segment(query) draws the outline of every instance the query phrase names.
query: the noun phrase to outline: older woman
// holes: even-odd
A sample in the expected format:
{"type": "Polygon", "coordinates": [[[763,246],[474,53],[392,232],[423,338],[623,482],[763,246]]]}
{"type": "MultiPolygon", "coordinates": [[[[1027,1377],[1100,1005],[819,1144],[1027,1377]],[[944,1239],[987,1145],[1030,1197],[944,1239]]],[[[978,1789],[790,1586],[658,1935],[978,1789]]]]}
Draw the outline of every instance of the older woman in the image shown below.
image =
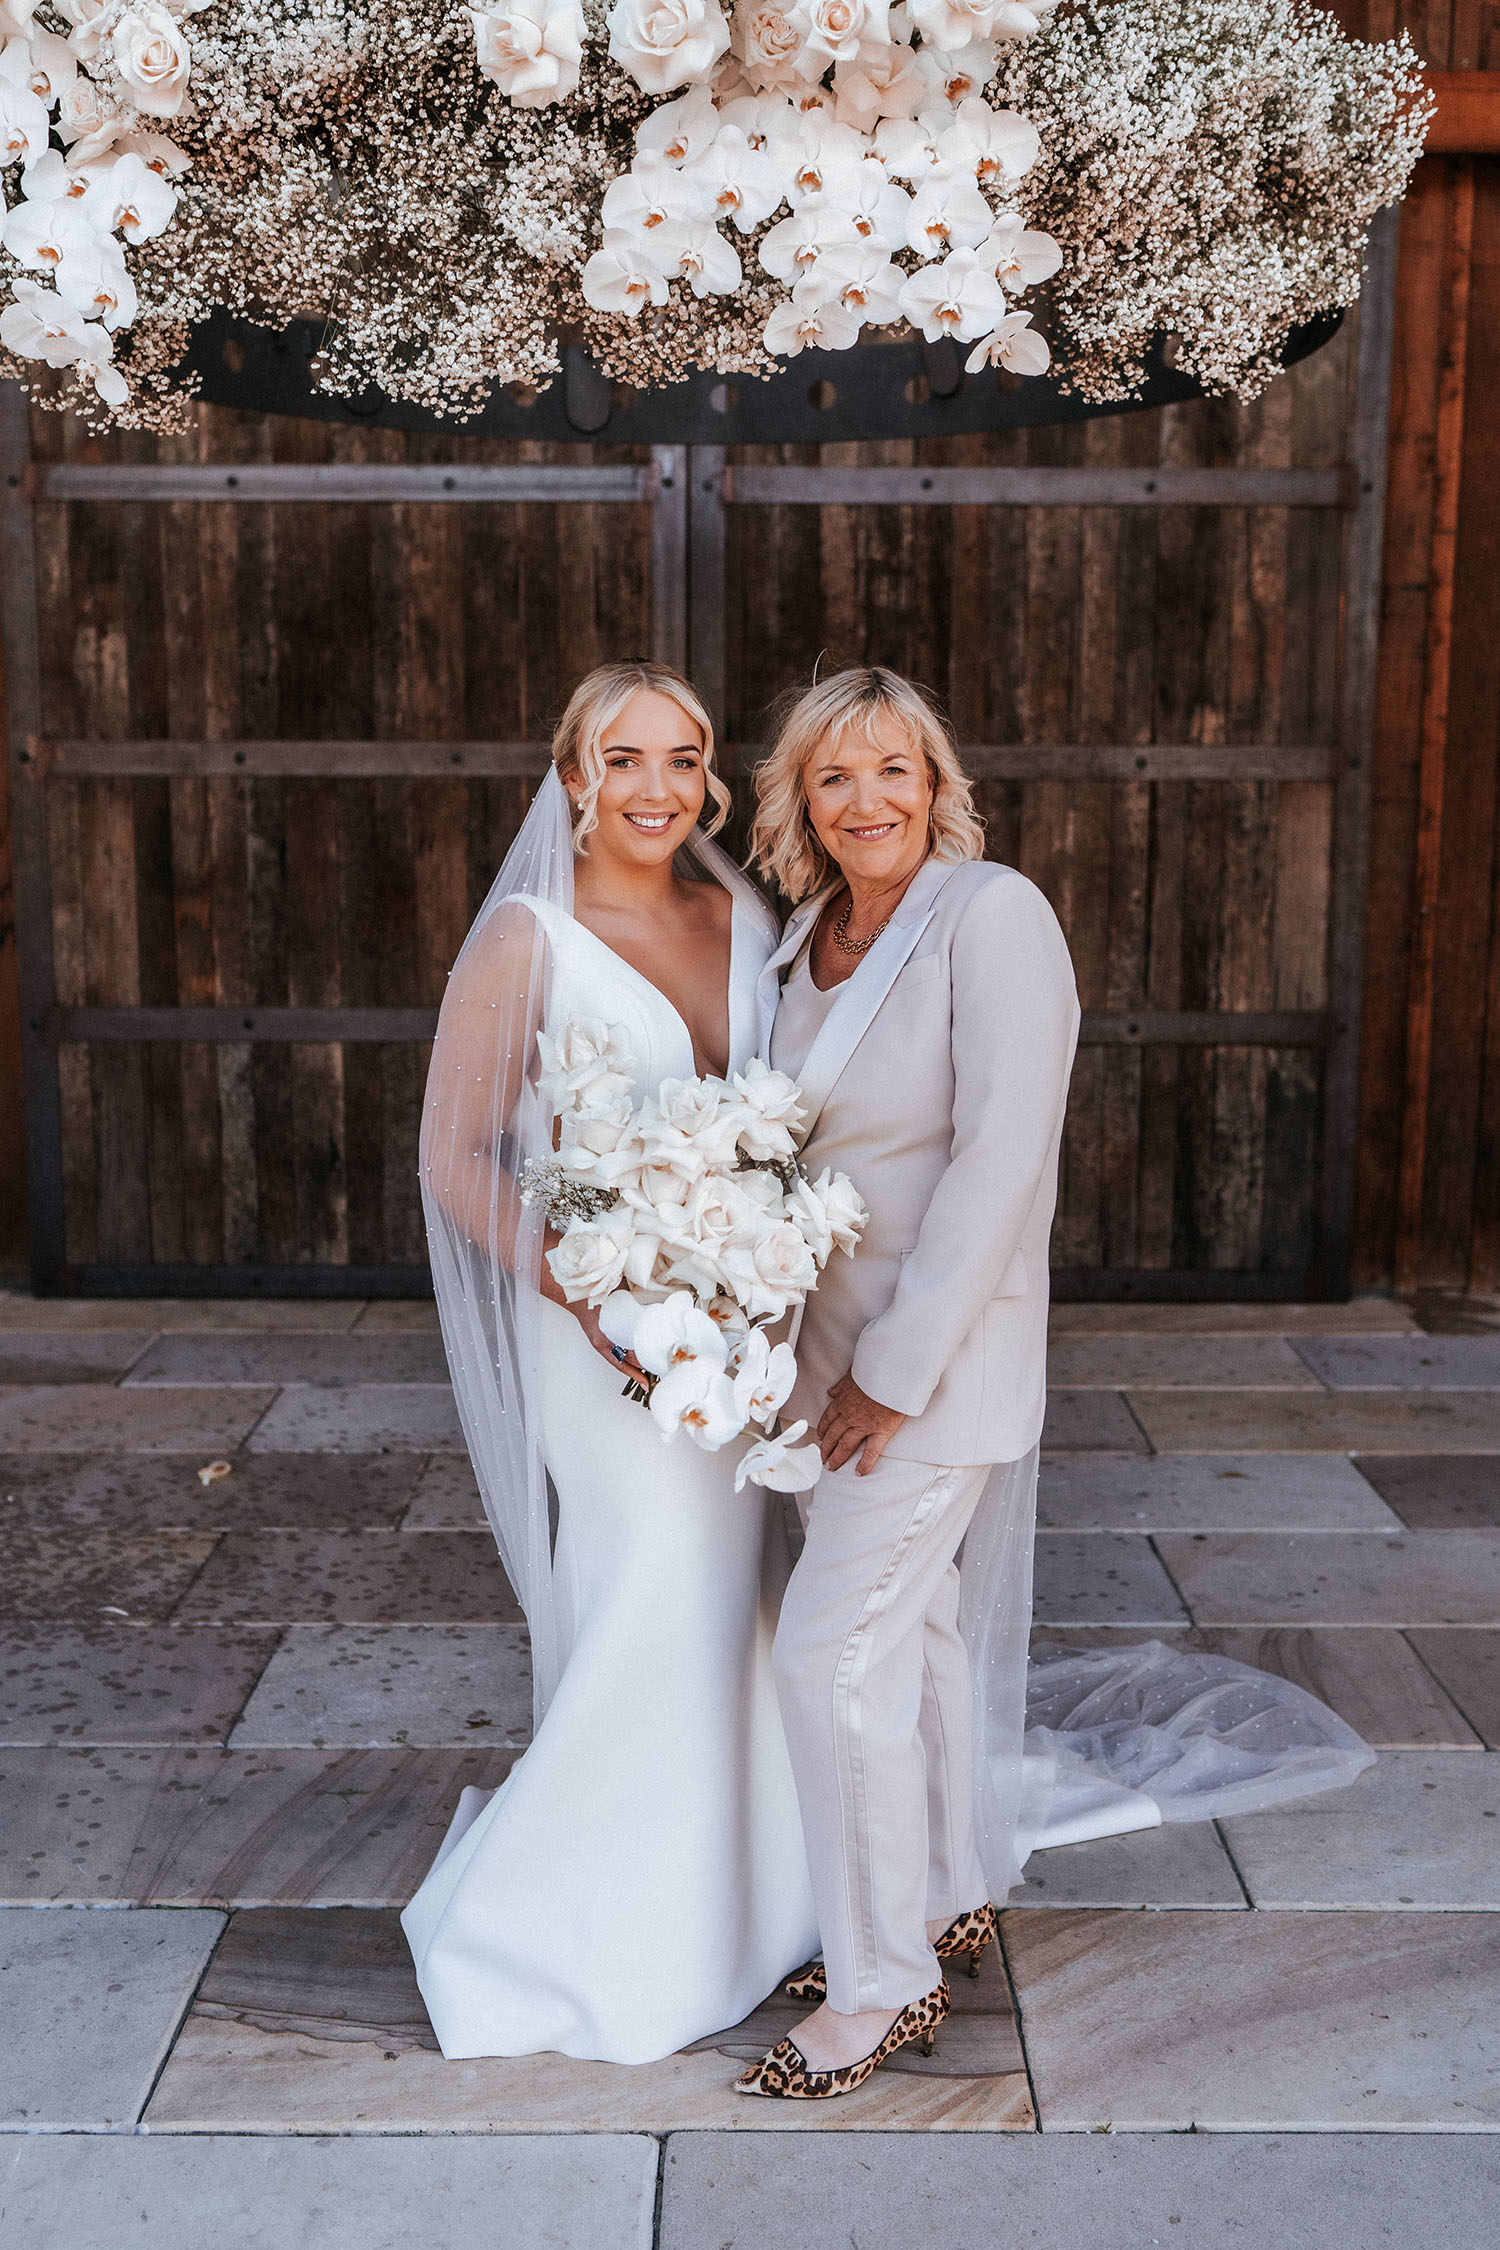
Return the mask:
{"type": "MultiPolygon", "coordinates": [[[[791,1987],[826,2002],[738,2084],[745,2093],[811,2098],[847,2092],[901,2045],[930,2039],[949,2002],[940,1960],[967,1952],[974,1967],[996,1924],[974,1831],[973,1688],[959,1617],[958,1549],[1001,1463],[1019,1464],[1004,1491],[1018,1533],[991,1601],[1007,1602],[1023,1649],[1035,1456],[1044,1407],[1049,1235],[1065,1101],[1079,1018],[1071,965],[1058,923],[1041,893],[1015,870],[981,861],[982,833],[951,739],[924,694],[894,673],[875,668],[841,672],[802,695],[788,712],[758,779],[757,859],[796,907],[761,981],[762,1046],[804,1088],[806,1167],[845,1169],[867,1199],[871,1220],[855,1258],[831,1261],[801,1323],[793,1413],[815,1423],[825,1469],[806,1506],[806,1542],[783,1605],[773,1661],[807,1842],[824,1954],[791,1987]]],[[[1007,1677],[1017,1747],[1025,1671],[1013,1664],[1007,1677]]]]}

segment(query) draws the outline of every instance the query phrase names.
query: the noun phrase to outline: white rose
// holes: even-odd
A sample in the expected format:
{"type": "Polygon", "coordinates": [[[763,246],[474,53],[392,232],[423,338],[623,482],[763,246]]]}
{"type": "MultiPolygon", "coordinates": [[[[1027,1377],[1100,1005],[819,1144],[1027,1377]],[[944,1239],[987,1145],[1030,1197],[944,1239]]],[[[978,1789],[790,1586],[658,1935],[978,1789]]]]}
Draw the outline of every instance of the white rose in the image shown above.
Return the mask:
{"type": "Polygon", "coordinates": [[[726,1245],[721,1261],[731,1289],[751,1319],[776,1318],[796,1304],[816,1285],[816,1267],[805,1239],[797,1225],[785,1220],[769,1223],[752,1240],[726,1245]]]}
{"type": "MultiPolygon", "coordinates": [[[[757,1057],[733,1081],[741,1106],[738,1145],[753,1159],[762,1160],[789,1155],[795,1146],[793,1135],[804,1119],[797,1082],[757,1057]]],[[[853,228],[845,221],[842,228],[829,228],[835,239],[856,239],[853,228]]],[[[782,222],[782,227],[794,227],[795,221],[782,222]]]]}
{"type": "Polygon", "coordinates": [[[809,1181],[800,1177],[785,1198],[786,1216],[802,1233],[817,1266],[821,1269],[834,1248],[833,1237],[820,1191],[809,1181]]]}
{"type": "Polygon", "coordinates": [[[802,36],[788,13],[772,4],[742,5],[736,8],[732,26],[735,50],[747,77],[758,87],[781,86],[817,70],[817,64],[804,61],[802,36]]]}
{"type": "Polygon", "coordinates": [[[595,1307],[619,1287],[624,1274],[633,1223],[630,1211],[616,1208],[597,1220],[572,1219],[560,1242],[546,1254],[549,1266],[570,1305],[582,1298],[595,1307]]]}
{"type": "Polygon", "coordinates": [[[854,63],[865,50],[889,45],[888,0],[798,0],[789,20],[803,38],[807,53],[826,62],[854,63]]]}
{"type": "Polygon", "coordinates": [[[111,39],[113,58],[122,81],[137,108],[151,115],[169,116],[178,114],[184,106],[190,73],[190,57],[186,39],[168,8],[160,5],[145,5],[121,18],[114,27],[111,39]]]}
{"type": "Polygon", "coordinates": [[[861,1196],[847,1175],[841,1172],[832,1175],[826,1167],[813,1185],[821,1201],[835,1247],[852,1256],[868,1222],[869,1212],[861,1196]]]}
{"type": "Polygon", "coordinates": [[[99,49],[101,22],[108,0],[55,0],[58,11],[72,28],[68,35],[68,44],[75,54],[86,61],[92,60],[99,49]]]}
{"type": "Polygon", "coordinates": [[[668,93],[693,82],[706,82],[730,43],[730,31],[716,0],[616,0],[609,16],[609,53],[647,93],[668,93]]]}
{"type": "Polygon", "coordinates": [[[71,145],[86,140],[90,143],[89,156],[100,154],[118,134],[122,121],[118,107],[94,80],[81,75],[60,94],[56,121],[59,133],[65,144],[71,145]]]}
{"type": "Polygon", "coordinates": [[[503,5],[467,9],[474,26],[478,67],[516,107],[537,107],[570,97],[577,88],[587,26],[579,0],[503,0],[503,5]]]}
{"type": "Polygon", "coordinates": [[[556,1111],[606,1108],[633,1087],[635,1065],[623,1028],[600,1019],[572,1018],[555,1038],[539,1032],[538,1051],[543,1067],[538,1087],[542,1097],[556,1111]]]}

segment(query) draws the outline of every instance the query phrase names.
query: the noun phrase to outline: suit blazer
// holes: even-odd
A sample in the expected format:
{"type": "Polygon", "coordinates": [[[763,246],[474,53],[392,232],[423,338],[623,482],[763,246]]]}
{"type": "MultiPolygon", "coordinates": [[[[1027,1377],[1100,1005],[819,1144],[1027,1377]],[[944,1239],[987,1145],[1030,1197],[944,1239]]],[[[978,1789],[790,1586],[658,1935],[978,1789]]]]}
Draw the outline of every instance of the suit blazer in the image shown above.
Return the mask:
{"type": "Polygon", "coordinates": [[[1041,891],[1014,869],[978,861],[955,866],[929,859],[919,871],[888,926],[843,986],[805,1057],[777,1051],[773,1024],[780,986],[828,892],[799,906],[758,984],[760,1051],[800,1080],[806,1104],[801,1157],[814,1178],[826,1166],[847,1172],[869,1206],[869,1224],[853,1258],[835,1251],[807,1302],[797,1336],[798,1382],[786,1412],[818,1424],[831,1386],[851,1370],[866,1394],[909,1417],[886,1450],[893,1456],[963,1467],[1018,1459],[1039,1439],[1045,1403],[1048,1255],[1063,1118],[1080,1016],[1071,962],[1059,924],[1041,891]]]}

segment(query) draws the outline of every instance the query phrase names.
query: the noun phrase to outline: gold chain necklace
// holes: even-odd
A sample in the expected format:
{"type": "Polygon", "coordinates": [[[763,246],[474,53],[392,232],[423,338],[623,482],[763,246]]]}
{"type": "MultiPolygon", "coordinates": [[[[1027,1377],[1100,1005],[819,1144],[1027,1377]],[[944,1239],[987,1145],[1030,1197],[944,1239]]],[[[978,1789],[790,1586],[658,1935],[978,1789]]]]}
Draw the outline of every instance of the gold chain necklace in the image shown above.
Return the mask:
{"type": "Polygon", "coordinates": [[[846,954],[861,958],[873,945],[883,933],[891,918],[889,914],[869,936],[861,940],[852,940],[848,934],[853,902],[851,893],[844,908],[834,923],[832,933],[836,944],[846,954]]]}

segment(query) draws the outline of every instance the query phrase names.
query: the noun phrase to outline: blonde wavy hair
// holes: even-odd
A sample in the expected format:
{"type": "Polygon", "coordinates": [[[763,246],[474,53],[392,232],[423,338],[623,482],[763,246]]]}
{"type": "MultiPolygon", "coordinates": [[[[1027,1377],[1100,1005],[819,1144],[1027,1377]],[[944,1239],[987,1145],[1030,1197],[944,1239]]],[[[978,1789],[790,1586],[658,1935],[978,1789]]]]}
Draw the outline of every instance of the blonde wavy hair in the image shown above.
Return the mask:
{"type": "Polygon", "coordinates": [[[893,719],[911,752],[923,756],[934,787],[930,818],[930,855],[954,864],[983,856],[983,824],[973,805],[971,784],[960,763],[949,727],[926,691],[892,670],[880,666],[845,669],[789,699],[782,707],[770,751],[756,773],[758,810],[752,833],[753,862],[794,905],[823,887],[836,870],[817,836],[808,812],[804,782],[807,767],[820,748],[853,730],[869,741],[878,718],[893,719]]]}
{"type": "Polygon", "coordinates": [[[707,795],[714,809],[711,819],[701,824],[707,836],[715,834],[729,815],[730,793],[713,769],[714,733],[711,717],[690,681],[670,666],[646,660],[624,660],[599,665],[577,684],[553,734],[551,750],[554,766],[564,783],[576,776],[580,782],[573,835],[575,852],[583,852],[587,836],[598,826],[597,799],[607,771],[601,738],[634,694],[645,689],[673,700],[701,733],[707,795]]]}

